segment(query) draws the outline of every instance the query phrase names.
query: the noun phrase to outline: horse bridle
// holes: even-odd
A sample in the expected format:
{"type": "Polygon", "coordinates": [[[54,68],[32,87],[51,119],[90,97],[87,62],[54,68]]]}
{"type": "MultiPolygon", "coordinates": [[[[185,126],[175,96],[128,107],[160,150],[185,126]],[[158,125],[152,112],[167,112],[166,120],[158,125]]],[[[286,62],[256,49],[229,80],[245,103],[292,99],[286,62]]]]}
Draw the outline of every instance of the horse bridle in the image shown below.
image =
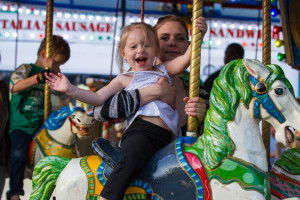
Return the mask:
{"type": "Polygon", "coordinates": [[[277,108],[276,106],[267,92],[268,92],[268,86],[266,82],[269,79],[270,75],[269,75],[266,80],[259,80],[257,79],[253,76],[250,77],[250,80],[253,86],[254,86],[254,90],[252,90],[252,96],[255,97],[254,106],[254,114],[255,118],[260,119],[261,119],[261,109],[260,111],[261,106],[260,105],[273,117],[279,121],[281,123],[285,122],[286,120],[284,116],[282,114],[277,108]]]}
{"type": "MultiPolygon", "coordinates": [[[[69,115],[68,118],[70,122],[71,126],[70,127],[72,133],[74,134],[73,130],[73,126],[75,126],[77,128],[83,126],[79,124],[78,124],[73,120],[72,119],[69,115]]],[[[72,113],[76,111],[77,110],[84,112],[85,112],[85,110],[79,107],[76,107],[76,109],[74,108],[72,109],[72,113]]]]}

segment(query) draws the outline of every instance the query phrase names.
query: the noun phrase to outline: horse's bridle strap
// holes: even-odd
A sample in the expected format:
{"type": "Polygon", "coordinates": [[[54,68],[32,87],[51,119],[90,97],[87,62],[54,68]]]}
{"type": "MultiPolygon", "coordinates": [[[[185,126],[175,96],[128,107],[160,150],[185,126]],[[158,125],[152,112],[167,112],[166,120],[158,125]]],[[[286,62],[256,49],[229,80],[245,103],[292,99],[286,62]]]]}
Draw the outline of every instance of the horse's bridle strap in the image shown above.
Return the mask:
{"type": "Polygon", "coordinates": [[[68,116],[69,122],[70,120],[70,125],[71,133],[73,133],[73,126],[77,127],[77,123],[76,122],[72,120],[70,116],[68,116]]]}
{"type": "MultiPolygon", "coordinates": [[[[268,91],[267,87],[266,90],[262,92],[261,90],[260,92],[256,91],[256,89],[258,84],[262,84],[267,85],[265,81],[261,81],[257,80],[253,75],[252,77],[251,75],[250,80],[253,85],[255,89],[255,90],[252,90],[252,96],[254,96],[256,98],[254,104],[254,114],[255,118],[260,119],[261,119],[260,109],[260,105],[273,117],[279,121],[281,123],[285,122],[286,119],[284,117],[280,111],[279,111],[267,92],[269,92],[268,91]]],[[[268,80],[269,77],[268,76],[266,80],[268,80]]]]}

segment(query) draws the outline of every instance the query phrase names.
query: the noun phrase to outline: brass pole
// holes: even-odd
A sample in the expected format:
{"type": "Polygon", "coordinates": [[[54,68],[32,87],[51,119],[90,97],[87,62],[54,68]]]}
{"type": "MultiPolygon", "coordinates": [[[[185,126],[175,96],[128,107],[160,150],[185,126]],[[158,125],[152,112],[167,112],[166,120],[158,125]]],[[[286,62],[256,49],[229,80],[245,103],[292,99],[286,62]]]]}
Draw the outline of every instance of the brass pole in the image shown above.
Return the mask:
{"type": "MultiPolygon", "coordinates": [[[[52,56],[53,37],[52,33],[53,27],[53,0],[47,0],[47,6],[46,25],[45,33],[46,41],[46,56],[47,58],[51,58],[52,56]]],[[[48,85],[49,84],[45,84],[44,95],[44,121],[46,121],[51,112],[51,91],[48,85]]],[[[46,70],[47,70],[49,66],[44,66],[46,70]]]]}
{"type": "MultiPolygon", "coordinates": [[[[203,36],[202,32],[197,29],[196,24],[196,19],[197,19],[203,15],[203,0],[194,0],[193,3],[193,9],[192,30],[191,50],[192,52],[191,56],[190,69],[190,79],[189,86],[190,84],[189,94],[189,98],[195,97],[199,96],[200,74],[201,49],[202,42],[203,36]]],[[[188,116],[187,132],[187,136],[197,137],[198,121],[196,117],[192,116],[188,116]]]]}
{"type": "MultiPolygon", "coordinates": [[[[271,63],[271,0],[263,0],[263,52],[262,50],[263,55],[262,56],[263,60],[263,64],[266,65],[271,63]]],[[[268,122],[264,121],[262,123],[262,136],[265,147],[267,154],[268,164],[270,160],[270,125],[268,122]]]]}

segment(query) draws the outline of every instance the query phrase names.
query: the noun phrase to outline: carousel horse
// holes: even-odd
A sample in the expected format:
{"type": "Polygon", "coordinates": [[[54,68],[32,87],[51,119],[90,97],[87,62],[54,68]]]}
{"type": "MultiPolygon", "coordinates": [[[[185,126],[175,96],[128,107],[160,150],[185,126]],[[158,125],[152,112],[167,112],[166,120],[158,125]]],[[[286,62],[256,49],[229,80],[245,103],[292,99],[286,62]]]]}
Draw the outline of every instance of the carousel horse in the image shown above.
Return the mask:
{"type": "Polygon", "coordinates": [[[280,157],[274,164],[270,172],[270,178],[271,192],[274,197],[274,199],[284,199],[290,197],[300,197],[300,149],[299,147],[297,148],[292,148],[287,150],[282,153],[280,157]]]}
{"type": "Polygon", "coordinates": [[[60,110],[52,112],[45,123],[39,130],[34,137],[30,147],[29,155],[30,159],[30,165],[34,167],[38,161],[47,156],[53,155],[57,155],[70,158],[75,158],[79,157],[75,145],[75,135],[77,135],[79,139],[90,137],[89,128],[93,123],[94,120],[93,117],[88,116],[83,108],[79,107],[74,107],[70,102],[70,105],[63,107],[60,110]]]}
{"type": "MultiPolygon", "coordinates": [[[[206,115],[203,135],[197,138],[189,137],[181,137],[155,153],[139,176],[130,184],[126,191],[123,199],[185,200],[217,200],[232,199],[237,200],[246,199],[257,200],[270,199],[271,195],[270,188],[267,155],[261,136],[259,124],[260,120],[264,120],[270,123],[276,129],[276,139],[286,145],[292,142],[294,138],[294,133],[286,130],[289,126],[300,131],[300,108],[293,95],[293,88],[278,65],[265,65],[255,60],[236,60],[227,64],[222,70],[219,77],[215,81],[210,99],[210,107],[206,115]]],[[[111,146],[109,142],[102,139],[94,142],[94,151],[100,155],[73,159],[56,156],[46,157],[37,164],[34,171],[31,199],[47,199],[51,194],[55,184],[55,195],[57,200],[81,199],[99,199],[100,192],[113,168],[120,158],[120,153],[117,147],[111,146]]]]}

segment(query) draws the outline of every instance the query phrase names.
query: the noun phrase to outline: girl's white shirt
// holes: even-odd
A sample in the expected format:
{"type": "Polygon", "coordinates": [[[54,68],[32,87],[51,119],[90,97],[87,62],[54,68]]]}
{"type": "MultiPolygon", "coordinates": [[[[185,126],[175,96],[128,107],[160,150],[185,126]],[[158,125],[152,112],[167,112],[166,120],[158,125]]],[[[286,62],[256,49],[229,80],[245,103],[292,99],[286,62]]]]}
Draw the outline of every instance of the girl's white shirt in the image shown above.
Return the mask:
{"type": "MultiPolygon", "coordinates": [[[[181,131],[179,124],[179,119],[178,112],[169,105],[159,100],[155,100],[140,107],[136,114],[127,118],[127,123],[124,127],[128,128],[137,116],[141,115],[146,116],[159,116],[166,124],[171,130],[173,134],[173,140],[181,136],[182,136],[181,131]]],[[[169,81],[170,85],[172,84],[171,79],[163,63],[158,65],[154,66],[159,71],[132,71],[121,74],[124,75],[133,75],[133,79],[129,85],[124,90],[131,90],[143,88],[151,85],[158,82],[159,79],[163,76],[167,77],[169,81]]]]}

